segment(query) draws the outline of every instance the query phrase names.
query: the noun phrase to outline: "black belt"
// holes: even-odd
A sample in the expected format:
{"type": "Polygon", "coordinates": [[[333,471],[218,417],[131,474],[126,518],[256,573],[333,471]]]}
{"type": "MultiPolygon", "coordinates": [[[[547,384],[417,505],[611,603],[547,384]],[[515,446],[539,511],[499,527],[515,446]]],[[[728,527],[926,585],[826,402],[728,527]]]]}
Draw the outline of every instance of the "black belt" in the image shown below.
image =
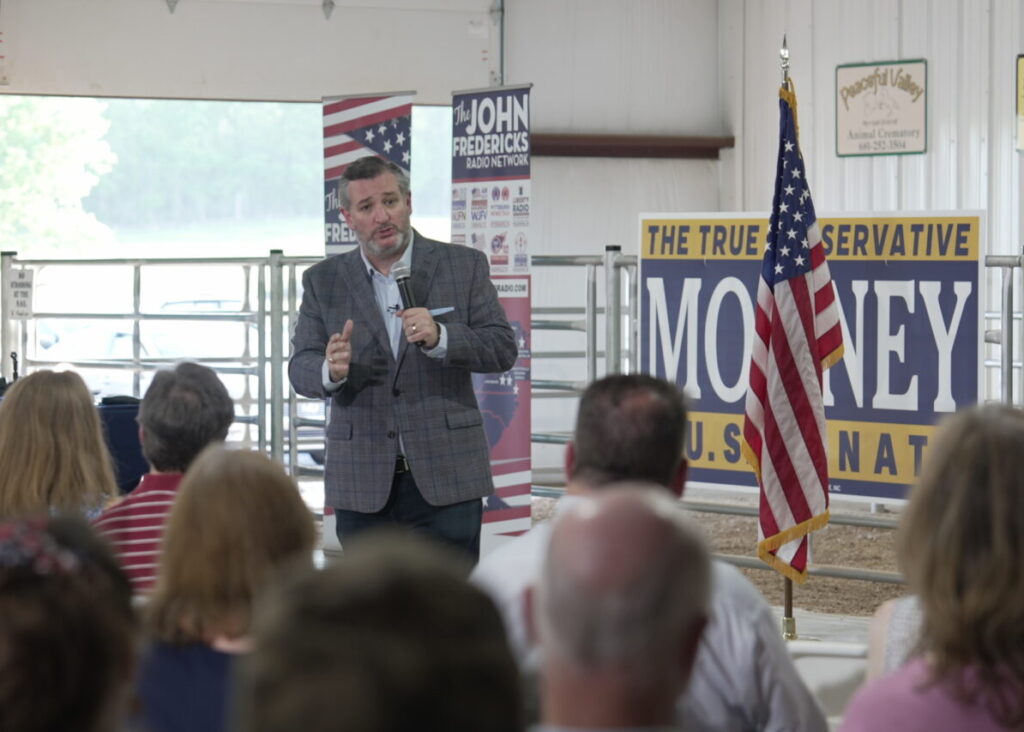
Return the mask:
{"type": "Polygon", "coordinates": [[[396,455],[395,472],[396,475],[411,472],[407,459],[404,455],[396,455]]]}

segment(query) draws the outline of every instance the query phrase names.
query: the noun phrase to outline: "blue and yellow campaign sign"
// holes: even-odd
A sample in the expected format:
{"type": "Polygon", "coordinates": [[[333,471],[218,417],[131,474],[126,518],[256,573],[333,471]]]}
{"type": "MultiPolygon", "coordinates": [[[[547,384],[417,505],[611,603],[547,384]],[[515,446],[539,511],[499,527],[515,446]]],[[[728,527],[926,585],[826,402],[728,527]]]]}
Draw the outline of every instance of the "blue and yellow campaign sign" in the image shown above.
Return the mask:
{"type": "MultiPolygon", "coordinates": [[[[884,499],[902,498],[918,474],[937,422],[944,416],[979,400],[983,365],[981,283],[982,216],[974,211],[937,214],[841,215],[818,218],[840,308],[845,358],[825,372],[824,400],[828,422],[830,489],[833,493],[884,499]]],[[[679,383],[688,394],[691,412],[686,448],[692,482],[756,487],[755,478],[740,450],[758,279],[767,230],[766,214],[645,214],[640,218],[640,369],[679,383]]]]}

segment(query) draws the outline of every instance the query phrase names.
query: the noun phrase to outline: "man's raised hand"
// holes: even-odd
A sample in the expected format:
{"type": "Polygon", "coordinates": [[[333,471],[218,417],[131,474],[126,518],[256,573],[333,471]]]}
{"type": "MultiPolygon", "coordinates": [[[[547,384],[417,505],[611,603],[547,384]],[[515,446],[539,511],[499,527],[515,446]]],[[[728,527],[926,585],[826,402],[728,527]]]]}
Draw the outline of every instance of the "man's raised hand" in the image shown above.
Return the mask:
{"type": "Polygon", "coordinates": [[[335,382],[340,381],[348,377],[352,356],[351,336],[353,328],[353,320],[347,320],[341,333],[333,333],[328,342],[325,354],[328,364],[330,379],[335,382]]]}

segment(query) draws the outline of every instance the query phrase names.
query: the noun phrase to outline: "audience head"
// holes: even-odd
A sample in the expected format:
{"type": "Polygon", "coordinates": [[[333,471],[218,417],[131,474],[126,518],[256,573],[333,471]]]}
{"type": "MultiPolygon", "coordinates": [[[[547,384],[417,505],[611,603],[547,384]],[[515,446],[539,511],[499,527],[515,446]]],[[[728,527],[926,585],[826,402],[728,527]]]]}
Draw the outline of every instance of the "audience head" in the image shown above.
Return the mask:
{"type": "Polygon", "coordinates": [[[1014,688],[1017,693],[994,703],[997,719],[1019,726],[1024,720],[1024,573],[1020,560],[1024,555],[1024,412],[1013,407],[992,405],[969,408],[954,415],[941,425],[924,465],[919,483],[911,491],[898,539],[901,564],[912,590],[917,593],[923,613],[922,644],[937,678],[971,666],[989,688],[1014,688]]]}
{"type": "Polygon", "coordinates": [[[505,636],[501,617],[487,596],[465,580],[467,565],[446,548],[411,535],[386,530],[352,542],[343,559],[321,571],[295,577],[272,593],[258,615],[254,649],[242,668],[240,728],[254,732],[284,732],[299,729],[309,732],[395,732],[412,729],[434,729],[452,732],[521,730],[523,725],[517,668],[505,636]]]}
{"type": "Polygon", "coordinates": [[[340,208],[347,210],[351,208],[351,202],[348,190],[350,182],[357,180],[371,180],[385,173],[390,173],[394,175],[400,191],[403,195],[408,195],[411,189],[408,175],[396,164],[386,159],[377,156],[369,155],[356,160],[345,169],[339,181],[339,188],[340,208]]]}
{"type": "Polygon", "coordinates": [[[570,481],[579,481],[593,488],[617,481],[628,480],[648,481],[672,488],[677,494],[681,494],[685,477],[685,462],[682,457],[686,423],[686,409],[683,395],[676,386],[664,380],[643,374],[616,374],[594,381],[581,395],[573,441],[567,451],[567,471],[570,481]]]}
{"type": "Polygon", "coordinates": [[[206,366],[184,361],[171,370],[161,370],[156,373],[140,404],[138,418],[141,430],[142,451],[151,467],[158,472],[184,472],[199,453],[210,443],[224,440],[234,417],[234,404],[226,389],[215,373],[206,366]]]}
{"type": "Polygon", "coordinates": [[[68,516],[48,517],[22,518],[0,524],[0,729],[22,732],[57,732],[74,729],[84,732],[111,732],[118,728],[127,706],[135,652],[136,628],[131,602],[131,587],[108,548],[81,518],[68,516]]]}
{"type": "Polygon", "coordinates": [[[604,490],[594,499],[574,504],[556,520],[535,598],[535,620],[543,655],[541,696],[548,723],[589,726],[664,724],[672,721],[675,701],[686,687],[710,607],[710,554],[697,529],[686,520],[672,496],[654,484],[618,484],[604,490]],[[590,716],[615,700],[638,717],[602,719],[590,716]]]}
{"type": "Polygon", "coordinates": [[[312,516],[302,500],[296,486],[279,465],[260,453],[212,446],[197,458],[183,479],[165,528],[156,586],[146,611],[152,636],[167,642],[211,642],[217,638],[240,638],[249,632],[253,602],[276,572],[292,565],[311,565],[315,535],[312,516]]]}
{"type": "Polygon", "coordinates": [[[110,454],[103,437],[103,429],[89,390],[78,373],[41,370],[20,378],[10,386],[0,404],[0,491],[0,519],[57,511],[81,513],[97,510],[117,492],[110,454]]]}

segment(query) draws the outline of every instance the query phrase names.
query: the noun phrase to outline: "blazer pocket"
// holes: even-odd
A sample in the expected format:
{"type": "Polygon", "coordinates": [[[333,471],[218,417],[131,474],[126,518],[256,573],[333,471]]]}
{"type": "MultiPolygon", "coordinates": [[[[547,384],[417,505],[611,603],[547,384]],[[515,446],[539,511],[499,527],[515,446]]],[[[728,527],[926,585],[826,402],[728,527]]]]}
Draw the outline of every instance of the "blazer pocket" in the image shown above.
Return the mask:
{"type": "Polygon", "coordinates": [[[331,439],[344,440],[351,440],[353,430],[351,421],[332,420],[327,427],[327,437],[331,439]]]}
{"type": "Polygon", "coordinates": [[[478,410],[467,410],[456,412],[446,412],[446,421],[449,429],[457,429],[480,425],[482,424],[482,417],[478,410]]]}

